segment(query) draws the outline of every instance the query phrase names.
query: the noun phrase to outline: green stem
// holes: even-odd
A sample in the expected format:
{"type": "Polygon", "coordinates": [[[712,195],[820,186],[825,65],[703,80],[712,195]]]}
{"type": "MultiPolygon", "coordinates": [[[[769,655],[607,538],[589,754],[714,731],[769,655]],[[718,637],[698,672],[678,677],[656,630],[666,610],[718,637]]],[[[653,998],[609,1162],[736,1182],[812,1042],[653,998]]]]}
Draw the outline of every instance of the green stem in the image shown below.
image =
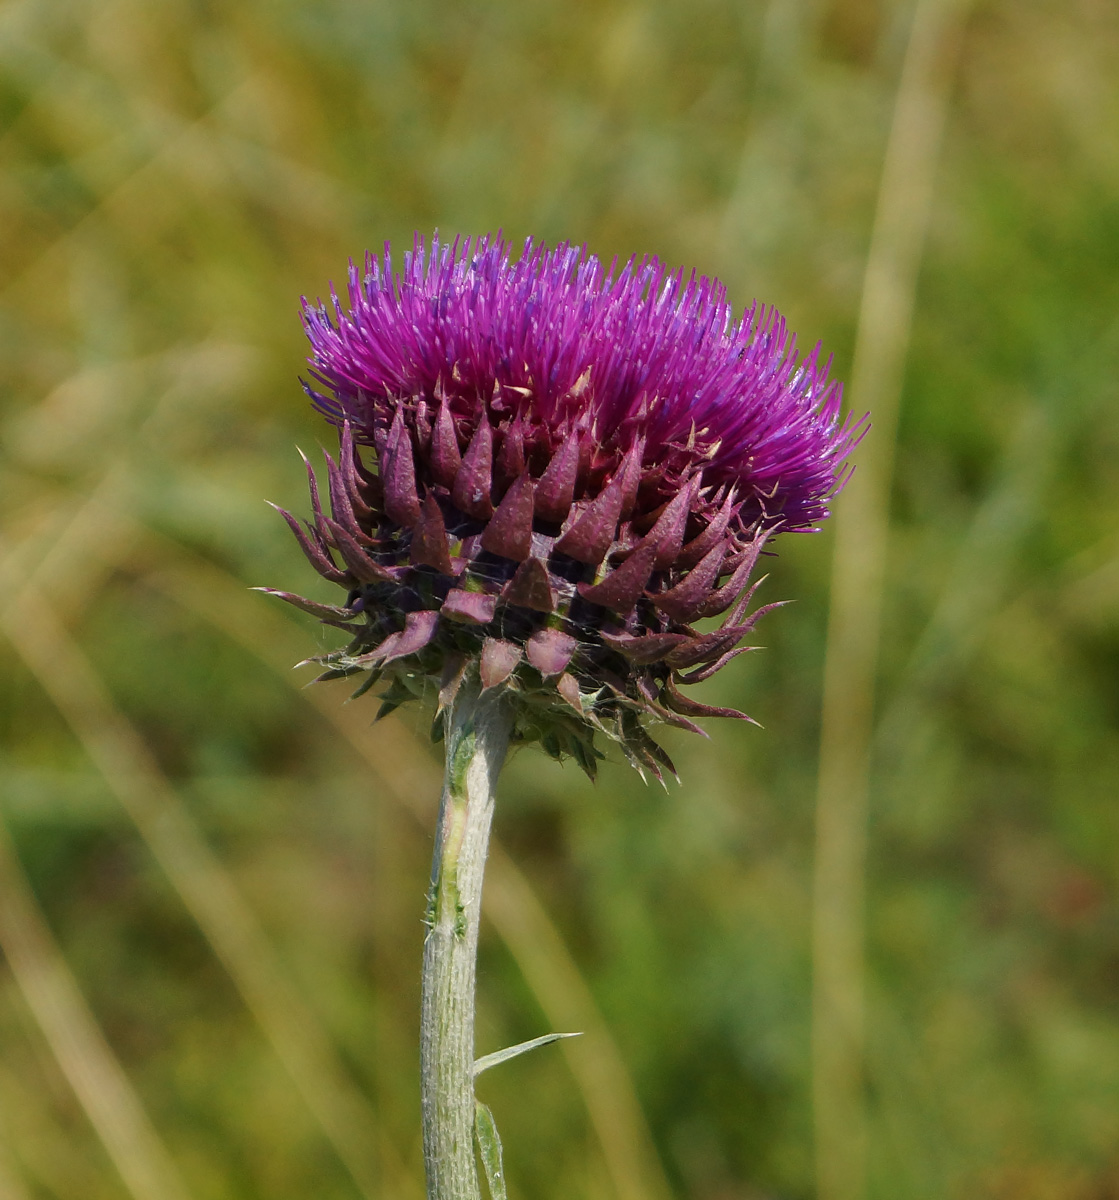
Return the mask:
{"type": "Polygon", "coordinates": [[[496,782],[508,748],[511,720],[498,690],[480,695],[477,684],[466,682],[445,715],[446,773],[434,853],[423,964],[421,1014],[421,1079],[424,1152],[428,1200],[481,1200],[473,1143],[475,1112],[474,1083],[474,991],[481,894],[496,782]]]}

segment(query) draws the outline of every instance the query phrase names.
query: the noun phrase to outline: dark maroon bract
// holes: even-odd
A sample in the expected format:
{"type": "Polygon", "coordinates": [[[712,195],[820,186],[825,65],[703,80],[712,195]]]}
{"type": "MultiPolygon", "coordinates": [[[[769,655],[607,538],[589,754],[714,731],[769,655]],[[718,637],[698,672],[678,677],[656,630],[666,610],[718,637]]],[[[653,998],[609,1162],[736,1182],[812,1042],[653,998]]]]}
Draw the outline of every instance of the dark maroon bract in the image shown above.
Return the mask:
{"type": "Polygon", "coordinates": [[[654,258],[608,269],[578,248],[527,243],[514,264],[507,244],[487,238],[426,246],[418,236],[397,277],[388,254],[350,271],[349,308],[304,305],[304,321],[312,345],[313,401],[342,435],[339,461],[327,457],[329,513],[322,506],[310,467],[314,520],[305,527],[283,513],[319,574],[349,590],[346,606],[321,605],[283,592],[281,597],[355,635],[349,648],[324,657],[327,677],[370,672],[361,690],[385,678],[387,708],[438,687],[441,706],[449,702],[467,672],[478,672],[483,688],[504,688],[516,710],[515,737],[540,740],[555,757],[571,754],[593,773],[596,730],[616,739],[639,770],[672,765],[645,729],[651,719],[695,729],[694,716],[742,714],[685,698],[679,687],[707,678],[746,648],[739,644],[770,605],[749,613],[749,577],[762,547],[775,532],[808,530],[827,516],[857,430],[840,418],[840,385],[829,383],[817,349],[797,363],[794,338],[775,310],[754,306],[736,323],[719,282],[668,271],[654,258]],[[724,614],[722,627],[700,633],[692,623],[724,614]]]}

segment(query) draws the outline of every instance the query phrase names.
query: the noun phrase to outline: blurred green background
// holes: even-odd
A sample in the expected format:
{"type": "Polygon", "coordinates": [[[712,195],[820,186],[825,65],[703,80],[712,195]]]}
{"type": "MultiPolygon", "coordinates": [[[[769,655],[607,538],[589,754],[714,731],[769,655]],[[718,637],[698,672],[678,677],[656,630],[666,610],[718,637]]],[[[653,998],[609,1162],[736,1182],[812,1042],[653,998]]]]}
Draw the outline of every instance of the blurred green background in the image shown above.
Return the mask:
{"type": "MultiPolygon", "coordinates": [[[[0,813],[0,1200],[365,1200],[421,1197],[417,1060],[418,962],[439,768],[414,716],[369,726],[374,709],[289,667],[334,641],[313,623],[246,588],[263,583],[330,598],[263,499],[306,509],[296,449],[331,440],[302,397],[298,298],[343,277],[347,257],[419,230],[572,239],[604,257],[648,253],[722,277],[739,308],[755,297],[779,305],[808,348],[819,337],[849,379],[855,347],[874,345],[859,312],[891,128],[905,151],[903,68],[915,10],[910,0],[466,0],[86,0],[8,0],[0,5],[0,813]]],[[[766,649],[706,684],[711,700],[743,706],[766,727],[712,726],[710,741],[665,734],[685,784],[659,791],[612,762],[595,785],[526,751],[505,773],[481,949],[479,1052],[561,1027],[587,1035],[500,1068],[479,1085],[501,1128],[513,1200],[920,1200],[1116,1200],[1119,1187],[1119,12],[1111,0],[978,0],[939,8],[932,91],[944,138],[924,135],[928,221],[899,209],[921,254],[903,372],[881,622],[865,874],[865,948],[839,963],[865,1001],[865,1051],[847,1055],[849,1126],[866,1140],[865,1185],[814,1160],[813,1104],[829,1101],[812,1034],[813,891],[816,785],[833,532],[784,539],[763,596],[798,601],[763,623],[766,649]]],[[[888,460],[890,421],[863,448],[888,460]]]]}

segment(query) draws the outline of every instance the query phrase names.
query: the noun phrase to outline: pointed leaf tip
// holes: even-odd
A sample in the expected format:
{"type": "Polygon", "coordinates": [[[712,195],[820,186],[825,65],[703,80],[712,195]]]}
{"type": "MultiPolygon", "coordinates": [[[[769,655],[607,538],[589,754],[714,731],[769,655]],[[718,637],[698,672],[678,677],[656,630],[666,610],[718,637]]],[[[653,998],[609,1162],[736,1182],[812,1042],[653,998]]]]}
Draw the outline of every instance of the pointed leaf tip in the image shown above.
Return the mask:
{"type": "Polygon", "coordinates": [[[319,603],[288,592],[268,587],[252,587],[251,590],[275,597],[309,614],[333,623],[352,622],[362,619],[362,612],[348,608],[319,603]]]}
{"type": "Polygon", "coordinates": [[[488,418],[483,412],[456,474],[451,491],[452,501],[461,511],[480,520],[487,520],[494,512],[491,498],[491,485],[493,469],[492,456],[493,436],[488,418]]]}
{"type": "Polygon", "coordinates": [[[503,600],[510,604],[546,613],[555,611],[557,600],[556,592],[553,586],[546,566],[537,558],[527,558],[517,569],[512,578],[505,586],[502,593],[503,600]]]}
{"type": "Polygon", "coordinates": [[[530,664],[538,670],[545,679],[560,675],[565,671],[573,656],[577,647],[577,642],[575,638],[558,630],[552,629],[544,629],[536,632],[530,637],[525,646],[525,654],[530,664]]]}
{"type": "Polygon", "coordinates": [[[449,489],[453,484],[462,461],[452,418],[445,397],[440,406],[433,430],[430,454],[430,465],[436,481],[449,489]]]}
{"type": "Polygon", "coordinates": [[[545,520],[561,523],[567,516],[572,504],[579,465],[580,441],[578,436],[573,435],[563,440],[537,484],[534,497],[534,507],[536,515],[545,520]]]}
{"type": "Polygon", "coordinates": [[[578,561],[597,566],[605,557],[616,537],[623,507],[625,476],[617,473],[606,488],[582,510],[571,526],[556,543],[555,549],[578,561]]]}
{"type": "Polygon", "coordinates": [[[486,625],[495,618],[497,596],[460,589],[451,589],[447,594],[441,609],[442,615],[465,624],[486,625]]]}
{"type": "Polygon", "coordinates": [[[640,545],[621,565],[607,575],[600,583],[593,585],[582,583],[577,585],[580,595],[590,602],[623,614],[631,611],[643,593],[652,573],[659,549],[651,534],[640,545]]]}
{"type": "Polygon", "coordinates": [[[481,543],[484,549],[517,562],[528,560],[532,550],[533,484],[527,473],[521,475],[508,490],[481,535],[481,543]]]}
{"type": "Polygon", "coordinates": [[[583,1036],[581,1031],[562,1033],[552,1033],[540,1036],[479,1058],[475,1061],[473,1072],[475,1077],[487,1070],[502,1063],[538,1048],[564,1039],[583,1036]]]}
{"type": "Polygon", "coordinates": [[[427,492],[418,520],[413,528],[410,552],[413,563],[429,566],[448,576],[453,574],[453,565],[450,554],[450,546],[441,509],[433,493],[427,492]]]}
{"type": "Polygon", "coordinates": [[[404,528],[411,528],[419,518],[421,507],[416,485],[415,464],[410,432],[405,425],[402,413],[398,408],[381,459],[381,475],[384,492],[385,511],[392,520],[404,528]]]}
{"type": "Polygon", "coordinates": [[[479,668],[483,691],[504,683],[512,674],[521,660],[522,654],[520,647],[513,643],[502,639],[486,638],[483,643],[480,659],[479,668]]]}

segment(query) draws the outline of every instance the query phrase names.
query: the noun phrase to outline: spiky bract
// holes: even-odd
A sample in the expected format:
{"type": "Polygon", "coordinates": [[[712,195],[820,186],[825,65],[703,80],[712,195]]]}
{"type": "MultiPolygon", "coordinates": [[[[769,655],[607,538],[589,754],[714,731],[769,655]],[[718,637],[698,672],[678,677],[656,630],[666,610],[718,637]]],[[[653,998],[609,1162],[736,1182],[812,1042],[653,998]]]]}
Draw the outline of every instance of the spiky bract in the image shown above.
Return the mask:
{"type": "Polygon", "coordinates": [[[362,275],[351,265],[348,308],[305,305],[304,319],[312,347],[313,401],[342,434],[340,459],[327,458],[329,513],[323,507],[309,466],[314,520],[304,527],[284,513],[317,571],[350,591],[346,606],[321,605],[281,592],[282,597],[355,635],[348,649],[324,657],[328,676],[368,671],[364,687],[386,677],[389,708],[438,681],[443,704],[469,670],[479,672],[483,688],[504,687],[516,709],[516,737],[539,740],[556,757],[569,753],[593,773],[596,730],[618,740],[634,765],[658,775],[671,764],[645,728],[657,720],[697,730],[693,716],[742,714],[686,699],[678,687],[705,679],[746,648],[739,644],[766,608],[749,612],[749,578],[763,545],[776,531],[808,530],[827,515],[827,502],[841,483],[854,431],[839,416],[840,387],[829,382],[817,349],[798,364],[794,339],[775,310],[754,306],[736,323],[719,282],[667,272],[654,258],[609,269],[577,248],[528,243],[515,264],[505,243],[486,239],[425,246],[418,237],[400,276],[370,255],[362,275]],[[725,614],[721,627],[700,633],[693,622],[725,614]]]}

